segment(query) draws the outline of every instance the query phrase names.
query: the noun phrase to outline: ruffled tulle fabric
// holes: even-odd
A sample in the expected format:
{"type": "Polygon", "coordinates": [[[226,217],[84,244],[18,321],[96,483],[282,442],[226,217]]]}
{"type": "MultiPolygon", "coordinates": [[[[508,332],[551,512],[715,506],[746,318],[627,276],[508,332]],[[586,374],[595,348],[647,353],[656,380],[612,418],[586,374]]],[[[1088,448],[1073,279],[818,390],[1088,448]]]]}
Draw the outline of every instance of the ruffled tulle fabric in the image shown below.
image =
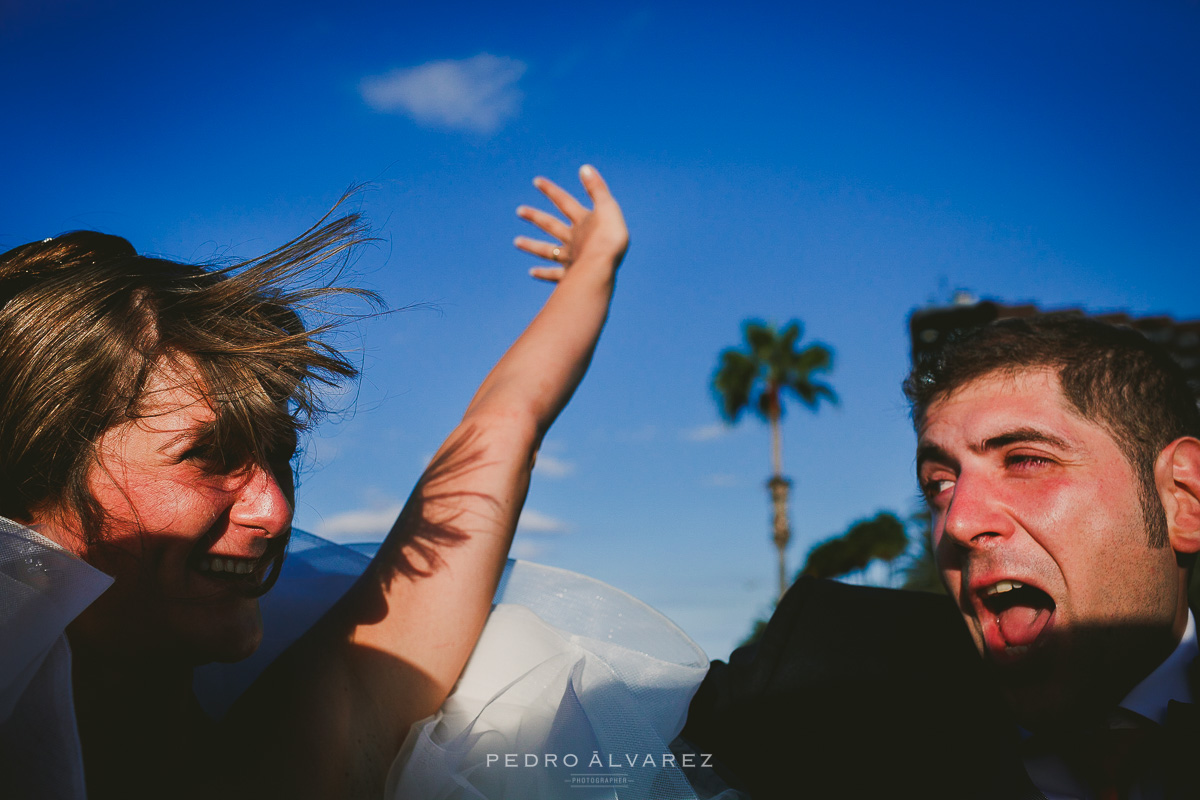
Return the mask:
{"type": "MultiPolygon", "coordinates": [[[[566,570],[510,560],[502,578],[488,622],[455,690],[437,714],[414,725],[388,776],[386,800],[508,799],[518,800],[688,800],[737,794],[723,791],[704,753],[673,751],[691,699],[708,669],[704,651],[666,617],[629,595],[599,581],[566,570]],[[692,783],[716,788],[698,794],[692,783]]],[[[296,530],[278,583],[260,602],[267,637],[253,657],[233,665],[210,665],[197,671],[196,689],[204,708],[219,718],[263,669],[322,615],[365,569],[372,551],[338,545],[296,530]]]]}
{"type": "MultiPolygon", "coordinates": [[[[510,562],[485,629],[455,690],[438,714],[414,726],[388,777],[387,800],[481,798],[666,800],[698,797],[683,768],[712,773],[705,754],[671,750],[671,744],[682,729],[689,703],[709,666],[703,651],[666,617],[638,600],[602,582],[564,570],[519,561],[510,562]]],[[[713,784],[710,773],[702,783],[713,784]]]]}

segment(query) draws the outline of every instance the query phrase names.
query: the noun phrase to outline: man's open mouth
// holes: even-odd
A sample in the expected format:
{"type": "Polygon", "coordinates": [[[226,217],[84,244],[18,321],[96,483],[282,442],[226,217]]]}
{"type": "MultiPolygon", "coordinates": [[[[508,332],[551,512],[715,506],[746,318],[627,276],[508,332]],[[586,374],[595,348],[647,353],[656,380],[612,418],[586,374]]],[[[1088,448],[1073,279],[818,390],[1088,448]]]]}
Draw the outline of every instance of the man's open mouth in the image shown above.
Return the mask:
{"type": "Polygon", "coordinates": [[[982,588],[979,593],[980,619],[987,648],[993,657],[1005,661],[1022,658],[1034,647],[1050,625],[1056,606],[1054,600],[1043,590],[1016,580],[1002,580],[982,588]]]}

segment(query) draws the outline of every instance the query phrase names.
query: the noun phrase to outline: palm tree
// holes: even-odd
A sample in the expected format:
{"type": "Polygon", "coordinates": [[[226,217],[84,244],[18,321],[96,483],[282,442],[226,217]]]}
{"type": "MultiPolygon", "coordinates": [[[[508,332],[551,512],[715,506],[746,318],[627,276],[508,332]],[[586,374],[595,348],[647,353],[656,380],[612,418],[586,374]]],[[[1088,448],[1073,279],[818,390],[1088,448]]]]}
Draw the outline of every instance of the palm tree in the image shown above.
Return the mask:
{"type": "Polygon", "coordinates": [[[787,500],[790,481],[783,476],[781,422],[784,411],[783,395],[790,392],[815,413],[822,398],[835,404],[838,398],[830,386],[813,379],[814,373],[827,372],[832,368],[832,350],[815,342],[797,350],[797,344],[802,335],[802,324],[794,319],[781,330],[759,320],[748,320],[743,324],[744,348],[727,348],[720,353],[718,365],[711,382],[721,415],[731,424],[736,423],[745,409],[750,407],[770,425],[772,477],[767,482],[774,509],[773,539],[778,550],[780,598],[787,587],[785,549],[790,539],[787,500]]]}

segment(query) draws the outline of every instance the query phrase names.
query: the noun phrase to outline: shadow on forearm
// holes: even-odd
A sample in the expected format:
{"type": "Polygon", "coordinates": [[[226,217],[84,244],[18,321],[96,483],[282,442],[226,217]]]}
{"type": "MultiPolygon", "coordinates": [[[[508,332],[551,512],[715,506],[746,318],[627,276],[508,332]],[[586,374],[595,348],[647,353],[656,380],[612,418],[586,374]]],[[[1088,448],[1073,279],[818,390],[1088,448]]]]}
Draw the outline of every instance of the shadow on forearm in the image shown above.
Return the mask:
{"type": "Polygon", "coordinates": [[[444,551],[465,544],[470,537],[465,522],[467,517],[493,516],[497,518],[503,513],[503,503],[491,493],[465,488],[472,484],[472,474],[496,465],[496,461],[486,456],[481,433],[477,427],[466,431],[437,454],[422,476],[367,573],[378,579],[385,592],[396,577],[401,576],[411,579],[430,577],[445,566],[444,551]]]}

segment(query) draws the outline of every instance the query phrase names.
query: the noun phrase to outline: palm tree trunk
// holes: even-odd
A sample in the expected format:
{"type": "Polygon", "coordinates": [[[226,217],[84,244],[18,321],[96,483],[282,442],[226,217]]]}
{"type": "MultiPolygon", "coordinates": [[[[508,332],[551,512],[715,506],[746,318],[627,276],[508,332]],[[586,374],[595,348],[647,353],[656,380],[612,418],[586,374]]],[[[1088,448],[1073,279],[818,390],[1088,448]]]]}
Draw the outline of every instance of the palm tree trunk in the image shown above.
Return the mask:
{"type": "Polygon", "coordinates": [[[770,418],[770,424],[772,447],[772,471],[773,477],[782,477],[783,472],[782,459],[782,440],[779,416],[775,415],[770,418]]]}
{"type": "Polygon", "coordinates": [[[791,482],[782,475],[782,452],[781,429],[778,414],[774,414],[769,418],[772,441],[772,464],[773,474],[768,483],[773,509],[773,539],[778,550],[779,586],[779,598],[782,598],[788,586],[785,551],[790,539],[790,529],[788,519],[788,492],[791,482]]]}

